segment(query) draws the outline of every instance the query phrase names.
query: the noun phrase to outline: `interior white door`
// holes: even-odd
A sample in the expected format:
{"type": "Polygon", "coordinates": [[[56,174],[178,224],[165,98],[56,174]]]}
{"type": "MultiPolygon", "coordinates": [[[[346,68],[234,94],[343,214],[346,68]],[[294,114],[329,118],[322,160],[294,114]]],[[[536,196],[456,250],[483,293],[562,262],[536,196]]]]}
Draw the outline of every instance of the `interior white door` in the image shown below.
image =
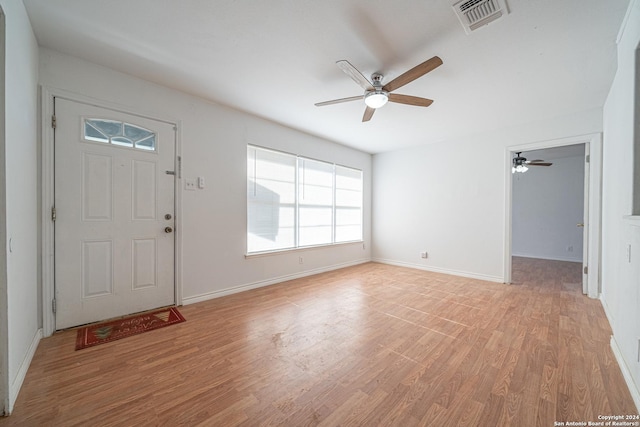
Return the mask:
{"type": "Polygon", "coordinates": [[[175,127],[171,124],[65,99],[55,98],[56,127],[55,132],[55,267],[56,329],[61,329],[169,305],[175,303],[174,253],[175,127]]]}

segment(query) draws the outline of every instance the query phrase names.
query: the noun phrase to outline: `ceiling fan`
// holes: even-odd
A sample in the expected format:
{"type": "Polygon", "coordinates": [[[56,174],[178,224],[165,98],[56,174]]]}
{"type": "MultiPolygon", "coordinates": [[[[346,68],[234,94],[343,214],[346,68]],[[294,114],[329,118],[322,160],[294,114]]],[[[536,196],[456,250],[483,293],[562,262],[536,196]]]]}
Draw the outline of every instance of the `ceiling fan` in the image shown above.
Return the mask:
{"type": "Polygon", "coordinates": [[[512,169],[512,173],[519,172],[523,173],[527,171],[529,166],[550,166],[554,163],[546,162],[543,160],[538,159],[529,161],[524,157],[520,156],[522,152],[516,152],[516,157],[514,157],[512,161],[513,163],[512,169]]]}
{"type": "Polygon", "coordinates": [[[444,63],[437,55],[426,61],[412,68],[384,85],[382,85],[383,75],[379,73],[371,74],[371,82],[347,60],[341,60],[336,62],[337,66],[360,86],[364,89],[364,94],[362,95],[316,103],[315,106],[323,106],[365,99],[366,108],[363,117],[362,122],[366,122],[371,119],[376,109],[381,107],[389,101],[392,102],[416,106],[427,107],[433,103],[433,100],[414,96],[390,93],[415,80],[433,70],[444,63]]]}

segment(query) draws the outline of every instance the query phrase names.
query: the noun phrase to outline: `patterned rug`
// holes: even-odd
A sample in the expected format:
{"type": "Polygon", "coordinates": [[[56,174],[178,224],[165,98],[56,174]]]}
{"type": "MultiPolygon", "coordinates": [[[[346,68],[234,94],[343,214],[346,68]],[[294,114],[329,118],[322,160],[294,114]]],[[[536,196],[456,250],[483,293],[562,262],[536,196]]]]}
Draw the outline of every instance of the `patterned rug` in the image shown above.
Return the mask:
{"type": "Polygon", "coordinates": [[[185,321],[185,319],[177,309],[176,306],[164,309],[155,311],[101,323],[89,325],[78,329],[76,341],[76,350],[86,348],[120,339],[185,321]]]}

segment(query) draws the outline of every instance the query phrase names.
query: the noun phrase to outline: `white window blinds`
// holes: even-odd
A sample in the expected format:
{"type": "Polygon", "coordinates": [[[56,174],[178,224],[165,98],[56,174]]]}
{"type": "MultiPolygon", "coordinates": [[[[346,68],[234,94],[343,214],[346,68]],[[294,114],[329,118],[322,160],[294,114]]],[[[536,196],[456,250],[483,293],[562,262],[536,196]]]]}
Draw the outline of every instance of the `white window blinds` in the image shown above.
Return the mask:
{"type": "Polygon", "coordinates": [[[363,176],[360,170],[248,145],[247,166],[247,215],[248,220],[247,237],[247,253],[253,253],[362,240],[362,212],[363,176]]]}
{"type": "Polygon", "coordinates": [[[306,246],[332,243],[333,223],[333,203],[334,165],[332,164],[304,158],[298,158],[298,196],[299,234],[299,246],[306,246]]]}
{"type": "Polygon", "coordinates": [[[362,171],[336,165],[335,168],[335,242],[357,241],[362,239],[362,171]]]}
{"type": "Polygon", "coordinates": [[[296,187],[296,156],[252,147],[248,147],[247,168],[247,193],[248,237],[247,246],[248,252],[255,252],[275,250],[295,247],[296,187]]]}

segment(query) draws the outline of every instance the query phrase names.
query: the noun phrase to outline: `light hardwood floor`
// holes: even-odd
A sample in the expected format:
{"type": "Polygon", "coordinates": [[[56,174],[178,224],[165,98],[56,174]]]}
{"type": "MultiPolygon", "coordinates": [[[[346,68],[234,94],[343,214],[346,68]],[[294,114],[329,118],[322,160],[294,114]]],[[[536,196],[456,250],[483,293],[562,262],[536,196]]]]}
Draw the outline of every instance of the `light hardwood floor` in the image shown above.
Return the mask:
{"type": "Polygon", "coordinates": [[[513,286],[372,263],[279,284],[180,308],[188,322],[84,350],[74,351],[75,331],[64,331],[41,341],[11,418],[0,419],[0,425],[57,426],[201,425],[206,426],[310,425],[415,426],[553,426],[556,421],[598,421],[598,415],[637,414],[634,404],[609,346],[611,331],[600,303],[581,294],[579,264],[515,258],[513,286]]]}

